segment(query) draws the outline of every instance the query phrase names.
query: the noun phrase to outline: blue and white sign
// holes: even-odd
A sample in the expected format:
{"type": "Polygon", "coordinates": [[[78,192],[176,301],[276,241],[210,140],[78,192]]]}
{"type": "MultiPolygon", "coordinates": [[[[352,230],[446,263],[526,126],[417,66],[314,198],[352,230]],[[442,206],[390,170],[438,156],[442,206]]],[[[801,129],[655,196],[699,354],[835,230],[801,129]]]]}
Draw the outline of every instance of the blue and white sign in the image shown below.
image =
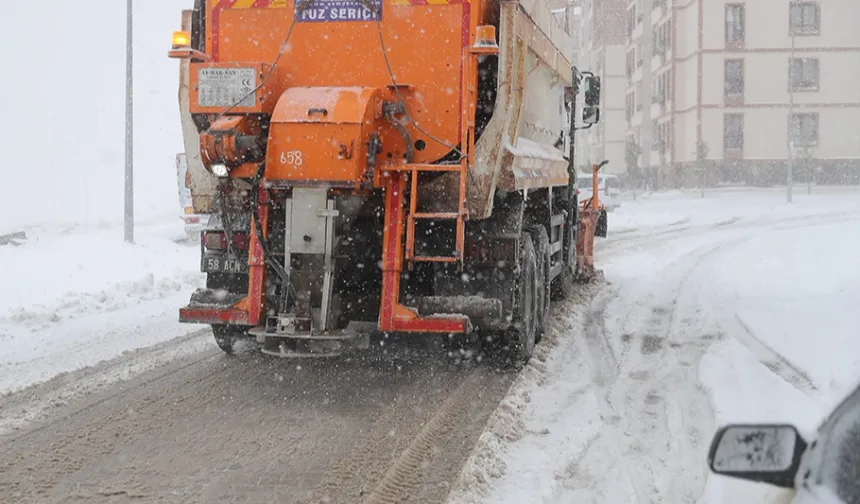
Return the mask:
{"type": "MultiPolygon", "coordinates": [[[[366,0],[362,2],[355,0],[314,0],[300,13],[296,14],[298,22],[313,22],[352,21],[374,21],[381,20],[382,12],[382,0],[366,0]]],[[[302,3],[296,2],[297,7],[302,3]]]]}

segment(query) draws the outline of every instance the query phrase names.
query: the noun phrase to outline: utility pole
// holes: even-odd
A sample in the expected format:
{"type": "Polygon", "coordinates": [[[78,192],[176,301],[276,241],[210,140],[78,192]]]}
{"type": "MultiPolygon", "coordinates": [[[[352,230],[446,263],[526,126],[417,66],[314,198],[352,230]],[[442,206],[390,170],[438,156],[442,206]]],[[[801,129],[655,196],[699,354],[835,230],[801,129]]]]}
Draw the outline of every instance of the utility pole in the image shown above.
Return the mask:
{"type": "Polygon", "coordinates": [[[653,84],[652,79],[653,37],[652,17],[653,5],[652,0],[644,0],[643,28],[640,46],[642,53],[643,66],[641,86],[642,114],[642,120],[640,140],[642,148],[642,157],[644,169],[651,174],[652,130],[653,84]]]}
{"type": "MultiPolygon", "coordinates": [[[[793,168],[794,158],[793,154],[794,146],[793,129],[794,123],[794,84],[793,80],[796,79],[794,62],[795,58],[795,34],[794,27],[792,27],[791,39],[789,96],[789,103],[788,126],[789,133],[788,137],[788,156],[787,179],[787,202],[792,203],[793,168]]],[[[802,124],[798,124],[798,130],[802,131],[802,124]]]]}
{"type": "Polygon", "coordinates": [[[133,189],[133,0],[127,0],[127,36],[126,59],[126,97],[125,120],[125,186],[124,217],[124,232],[125,242],[134,243],[134,212],[133,189]]]}

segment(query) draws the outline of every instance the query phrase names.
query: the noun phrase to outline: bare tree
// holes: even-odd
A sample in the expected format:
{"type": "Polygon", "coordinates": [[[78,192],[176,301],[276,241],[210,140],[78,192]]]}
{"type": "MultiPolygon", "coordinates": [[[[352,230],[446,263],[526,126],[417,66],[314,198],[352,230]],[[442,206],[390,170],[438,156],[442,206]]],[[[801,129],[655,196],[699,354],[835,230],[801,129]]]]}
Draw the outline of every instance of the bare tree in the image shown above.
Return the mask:
{"type": "Polygon", "coordinates": [[[797,170],[806,177],[808,194],[811,194],[811,182],[814,175],[814,152],[812,146],[799,146],[795,148],[797,170]]]}
{"type": "Polygon", "coordinates": [[[705,193],[705,188],[707,181],[707,162],[709,151],[709,147],[706,142],[700,139],[697,143],[696,150],[696,157],[698,165],[698,171],[700,172],[701,188],[701,197],[704,197],[705,193]]]}
{"type": "Polygon", "coordinates": [[[639,165],[639,157],[641,153],[641,148],[637,142],[633,141],[627,141],[625,148],[625,157],[627,174],[633,186],[633,196],[635,201],[636,195],[636,189],[638,188],[641,178],[641,171],[639,165]]]}

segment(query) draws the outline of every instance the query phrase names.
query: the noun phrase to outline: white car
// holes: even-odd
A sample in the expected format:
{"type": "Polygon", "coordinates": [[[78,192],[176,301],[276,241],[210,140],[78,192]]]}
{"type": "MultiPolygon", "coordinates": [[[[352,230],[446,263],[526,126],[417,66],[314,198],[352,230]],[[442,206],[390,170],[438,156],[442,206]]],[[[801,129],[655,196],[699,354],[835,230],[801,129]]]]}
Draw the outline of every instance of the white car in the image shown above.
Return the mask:
{"type": "Polygon", "coordinates": [[[202,229],[206,225],[209,216],[205,214],[195,214],[193,208],[191,191],[189,187],[189,183],[187,163],[185,154],[180,153],[176,155],[176,162],[177,180],[180,205],[183,211],[181,217],[184,222],[186,235],[191,242],[199,242],[202,229]]]}
{"type": "MultiPolygon", "coordinates": [[[[598,173],[599,200],[604,206],[607,212],[612,211],[620,206],[619,198],[621,193],[620,181],[615,175],[598,173]]],[[[577,178],[577,187],[578,201],[581,202],[591,199],[593,192],[593,179],[591,174],[583,173],[578,173],[577,178]]]]}
{"type": "Polygon", "coordinates": [[[709,469],[716,474],[784,488],[794,494],[791,504],[860,504],[860,388],[856,388],[824,421],[817,432],[805,440],[791,424],[739,424],[725,426],[716,432],[708,455],[709,469]]]}

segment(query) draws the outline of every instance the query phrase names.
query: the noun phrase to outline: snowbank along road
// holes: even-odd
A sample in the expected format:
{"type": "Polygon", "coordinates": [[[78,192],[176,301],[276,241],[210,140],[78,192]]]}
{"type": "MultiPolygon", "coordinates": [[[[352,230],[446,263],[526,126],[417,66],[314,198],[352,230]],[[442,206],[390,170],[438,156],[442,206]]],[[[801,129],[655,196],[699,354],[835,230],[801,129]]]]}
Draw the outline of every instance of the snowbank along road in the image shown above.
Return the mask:
{"type": "Polygon", "coordinates": [[[814,281],[845,297],[860,290],[860,277],[843,272],[859,261],[836,254],[836,268],[822,264],[824,250],[844,249],[846,236],[860,236],[860,192],[806,198],[792,208],[780,202],[782,193],[719,192],[699,201],[683,194],[663,195],[629,204],[647,215],[610,215],[622,224],[595,252],[610,284],[599,291],[581,313],[557,314],[567,319],[568,332],[554,335],[556,348],[540,366],[532,366],[514,382],[504,410],[496,413],[450,495],[449,503],[683,503],[714,504],[726,502],[777,503],[780,491],[708,475],[705,455],[716,425],[727,422],[758,421],[791,421],[812,429],[827,410],[825,405],[844,392],[860,377],[860,359],[844,360],[837,377],[828,367],[786,358],[822,346],[829,355],[845,353],[845,340],[838,331],[860,325],[856,311],[841,310],[854,320],[842,320],[805,299],[821,295],[805,286],[814,281]],[[771,311],[753,328],[742,318],[763,310],[762,300],[782,300],[791,293],[800,296],[791,300],[793,312],[771,311]],[[509,433],[491,428],[497,419],[518,425],[512,440],[509,433]],[[811,333],[790,318],[800,316],[817,322],[818,331],[811,333]],[[853,291],[834,280],[851,276],[853,291]],[[821,320],[829,322],[822,332],[821,320]]]}
{"type": "MultiPolygon", "coordinates": [[[[18,391],[0,399],[0,502],[110,502],[485,503],[680,503],[765,502],[771,491],[708,476],[705,463],[707,444],[717,424],[729,421],[792,421],[812,429],[828,407],[860,374],[860,352],[846,352],[860,323],[856,310],[847,310],[852,293],[860,296],[860,259],[851,255],[845,236],[860,236],[860,194],[802,199],[788,209],[771,193],[715,193],[702,200],[682,194],[658,195],[627,203],[611,215],[609,239],[602,241],[596,255],[608,281],[582,287],[571,300],[553,306],[553,324],[529,365],[517,376],[488,362],[460,362],[444,355],[432,339],[418,345],[395,341],[358,357],[328,361],[290,361],[264,357],[248,344],[233,357],[220,354],[206,329],[119,355],[113,347],[100,363],[18,391]],[[830,324],[811,347],[804,336],[823,316],[830,324]],[[828,250],[836,268],[821,262],[821,251],[828,250]]],[[[75,349],[74,341],[63,341],[63,321],[54,327],[54,356],[75,349]]],[[[122,331],[111,318],[91,331],[122,331]]],[[[169,326],[166,314],[151,320],[155,332],[169,326]]],[[[128,339],[146,330],[143,321],[128,330],[128,339]]],[[[81,317],[67,334],[82,338],[81,317]]],[[[160,310],[170,298],[142,302],[160,310]]],[[[28,358],[7,356],[20,370],[28,358]]],[[[22,382],[8,372],[6,382],[13,386],[22,382]]],[[[11,336],[22,343],[25,333],[11,336]]]]}

